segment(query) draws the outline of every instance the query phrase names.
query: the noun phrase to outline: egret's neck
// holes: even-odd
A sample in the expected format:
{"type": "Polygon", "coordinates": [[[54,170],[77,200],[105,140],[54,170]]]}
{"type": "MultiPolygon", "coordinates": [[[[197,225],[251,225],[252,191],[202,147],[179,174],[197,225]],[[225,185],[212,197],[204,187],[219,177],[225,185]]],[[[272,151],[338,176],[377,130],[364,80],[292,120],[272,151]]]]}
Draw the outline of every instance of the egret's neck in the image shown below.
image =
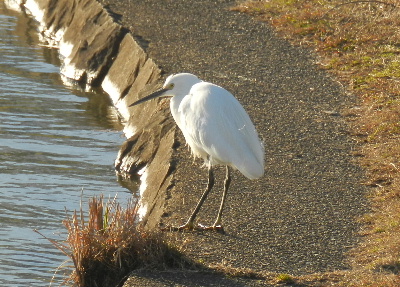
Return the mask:
{"type": "Polygon", "coordinates": [[[178,111],[179,109],[179,107],[183,99],[186,95],[187,94],[179,94],[181,95],[176,95],[171,98],[170,103],[170,109],[173,117],[179,128],[181,128],[180,121],[180,116],[178,111]]]}
{"type": "Polygon", "coordinates": [[[171,112],[175,121],[179,127],[180,128],[182,128],[180,118],[179,108],[184,98],[188,95],[189,95],[193,86],[201,82],[201,80],[196,77],[197,76],[187,74],[185,77],[185,81],[175,85],[175,87],[173,90],[173,95],[170,101],[170,106],[171,112]]]}

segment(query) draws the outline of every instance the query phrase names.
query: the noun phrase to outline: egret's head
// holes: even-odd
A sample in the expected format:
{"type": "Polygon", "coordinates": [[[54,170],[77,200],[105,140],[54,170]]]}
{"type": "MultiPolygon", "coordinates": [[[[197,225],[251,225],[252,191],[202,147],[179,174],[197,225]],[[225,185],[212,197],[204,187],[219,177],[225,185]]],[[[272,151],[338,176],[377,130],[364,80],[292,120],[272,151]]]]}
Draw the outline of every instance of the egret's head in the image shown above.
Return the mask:
{"type": "Polygon", "coordinates": [[[165,82],[162,88],[159,90],[137,101],[129,106],[133,106],[155,98],[163,96],[163,97],[184,96],[188,94],[192,86],[202,81],[196,76],[192,74],[188,73],[181,73],[179,74],[173,74],[168,77],[165,82]]]}

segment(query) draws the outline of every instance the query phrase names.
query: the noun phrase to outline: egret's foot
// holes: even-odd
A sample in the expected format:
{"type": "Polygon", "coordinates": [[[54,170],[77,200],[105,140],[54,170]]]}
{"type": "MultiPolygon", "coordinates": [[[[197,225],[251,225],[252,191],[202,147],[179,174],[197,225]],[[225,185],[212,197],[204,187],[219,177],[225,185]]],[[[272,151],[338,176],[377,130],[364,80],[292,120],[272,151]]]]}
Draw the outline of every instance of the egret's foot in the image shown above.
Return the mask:
{"type": "Polygon", "coordinates": [[[222,225],[215,225],[215,224],[211,226],[204,226],[199,224],[199,230],[210,230],[222,233],[226,233],[224,231],[224,229],[222,225]]]}
{"type": "Polygon", "coordinates": [[[191,231],[197,228],[195,227],[193,222],[188,221],[187,223],[178,227],[178,231],[188,230],[191,231]]]}
{"type": "Polygon", "coordinates": [[[178,227],[170,226],[165,227],[160,230],[165,231],[186,231],[184,230],[192,231],[194,230],[199,231],[203,231],[210,230],[222,233],[224,233],[224,230],[222,225],[219,225],[207,226],[199,224],[196,227],[193,223],[189,223],[189,222],[185,224],[178,227]]]}
{"type": "Polygon", "coordinates": [[[187,223],[178,227],[174,226],[168,226],[161,229],[163,231],[181,231],[188,230],[190,231],[198,229],[195,227],[193,222],[187,222],[187,223]]]}

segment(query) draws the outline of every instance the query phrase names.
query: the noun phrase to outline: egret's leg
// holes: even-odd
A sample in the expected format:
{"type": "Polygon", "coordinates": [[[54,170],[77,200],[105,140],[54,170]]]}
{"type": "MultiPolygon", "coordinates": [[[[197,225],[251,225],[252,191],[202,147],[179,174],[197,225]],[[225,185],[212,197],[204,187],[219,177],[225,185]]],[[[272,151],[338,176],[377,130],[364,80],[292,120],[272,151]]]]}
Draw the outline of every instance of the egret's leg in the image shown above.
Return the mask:
{"type": "Polygon", "coordinates": [[[217,218],[213,226],[214,229],[221,229],[222,227],[222,214],[228,189],[230,185],[231,179],[230,171],[230,167],[228,166],[226,166],[226,177],[224,183],[224,189],[222,198],[219,211],[217,217],[217,218]]]}
{"type": "Polygon", "coordinates": [[[199,201],[195,209],[189,218],[186,224],[182,226],[179,227],[179,230],[185,229],[189,229],[190,230],[194,229],[194,221],[201,207],[206,199],[214,184],[214,176],[213,171],[211,165],[208,170],[208,175],[209,175],[207,187],[199,201]]]}

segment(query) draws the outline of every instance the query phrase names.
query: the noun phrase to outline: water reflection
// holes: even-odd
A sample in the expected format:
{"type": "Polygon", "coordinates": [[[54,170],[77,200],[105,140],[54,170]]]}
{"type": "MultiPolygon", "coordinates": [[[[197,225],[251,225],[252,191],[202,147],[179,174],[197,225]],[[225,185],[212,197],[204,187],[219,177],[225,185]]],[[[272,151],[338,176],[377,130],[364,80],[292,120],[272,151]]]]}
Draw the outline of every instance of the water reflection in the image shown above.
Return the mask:
{"type": "Polygon", "coordinates": [[[37,39],[35,22],[20,14],[6,9],[0,2],[0,208],[0,286],[44,286],[51,280],[52,272],[67,258],[32,230],[36,229],[53,238],[64,239],[62,221],[65,216],[65,209],[72,210],[79,208],[81,190],[84,190],[84,201],[95,194],[103,193],[107,197],[113,197],[117,193],[121,202],[125,202],[131,195],[130,191],[121,185],[134,189],[131,182],[118,182],[113,169],[113,162],[123,138],[120,124],[107,96],[92,92],[88,93],[65,87],[60,79],[59,73],[57,51],[40,47],[37,39]]]}

